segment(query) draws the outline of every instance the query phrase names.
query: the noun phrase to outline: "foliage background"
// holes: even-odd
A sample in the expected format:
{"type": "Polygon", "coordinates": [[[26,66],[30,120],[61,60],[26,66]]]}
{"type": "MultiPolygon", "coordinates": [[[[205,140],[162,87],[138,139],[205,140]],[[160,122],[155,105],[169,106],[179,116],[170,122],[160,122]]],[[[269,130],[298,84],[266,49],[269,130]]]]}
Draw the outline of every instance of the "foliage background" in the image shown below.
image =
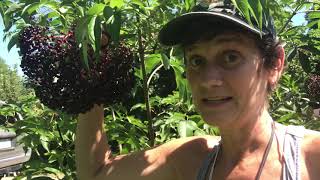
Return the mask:
{"type": "MultiPolygon", "coordinates": [[[[136,54],[136,85],[131,98],[124,104],[120,104],[105,108],[105,128],[114,154],[122,154],[132,152],[169,141],[176,138],[205,134],[218,135],[218,130],[205,124],[192,105],[191,96],[184,75],[183,53],[177,48],[162,47],[157,41],[157,34],[162,26],[172,18],[188,11],[196,2],[192,0],[149,0],[145,1],[137,0],[98,0],[84,1],[80,0],[72,1],[64,0],[60,1],[48,0],[24,0],[16,1],[2,0],[0,4],[0,13],[3,18],[5,26],[6,38],[11,39],[8,49],[15,46],[17,35],[21,29],[29,24],[39,24],[57,31],[66,31],[75,20],[80,18],[81,22],[77,27],[77,40],[85,53],[87,43],[93,47],[99,48],[99,37],[95,34],[97,21],[104,25],[98,26],[98,30],[109,30],[113,41],[125,40],[136,54]]],[[[310,129],[320,130],[320,119],[313,116],[312,104],[320,100],[310,98],[306,92],[305,83],[309,76],[320,71],[317,67],[320,51],[320,22],[319,1],[310,2],[303,0],[281,0],[258,1],[250,0],[238,6],[243,12],[256,13],[256,17],[260,17],[268,7],[274,15],[276,27],[280,38],[284,42],[287,55],[286,70],[276,90],[270,98],[270,111],[274,119],[283,124],[303,125],[310,129]],[[294,26],[291,20],[295,14],[304,12],[307,22],[307,26],[294,26]],[[258,3],[262,4],[261,12],[245,11],[249,6],[255,7],[258,3]]],[[[46,179],[76,179],[74,156],[74,144],[76,121],[76,116],[68,115],[61,112],[55,112],[42,105],[33,93],[17,75],[16,70],[11,70],[0,60],[0,99],[6,101],[11,105],[0,108],[0,116],[5,117],[11,117],[16,112],[22,113],[24,120],[12,124],[8,122],[2,124],[1,128],[11,130],[23,135],[21,142],[32,148],[33,152],[31,160],[27,162],[17,179],[33,178],[46,179]]]]}
{"type": "Polygon", "coordinates": [[[23,83],[23,79],[18,75],[16,65],[14,68],[10,68],[0,56],[0,100],[5,100],[6,102],[13,103],[19,101],[19,98],[23,95],[27,93],[28,93],[26,88],[24,88],[23,83]]]}

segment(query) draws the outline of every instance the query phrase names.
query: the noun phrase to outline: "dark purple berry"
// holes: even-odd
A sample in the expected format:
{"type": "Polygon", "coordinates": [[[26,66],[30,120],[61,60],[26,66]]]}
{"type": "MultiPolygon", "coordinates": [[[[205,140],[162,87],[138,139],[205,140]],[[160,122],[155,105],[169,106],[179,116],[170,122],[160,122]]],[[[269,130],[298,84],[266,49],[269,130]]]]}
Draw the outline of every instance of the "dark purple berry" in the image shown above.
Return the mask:
{"type": "Polygon", "coordinates": [[[22,56],[21,67],[24,73],[28,78],[30,85],[34,88],[36,95],[42,103],[52,109],[66,112],[72,114],[76,114],[87,111],[95,104],[101,104],[110,105],[121,101],[127,97],[134,84],[133,59],[133,55],[129,48],[122,44],[115,48],[108,46],[103,47],[101,51],[100,61],[96,62],[92,48],[88,52],[89,63],[90,71],[86,70],[82,64],[80,50],[77,46],[73,31],[66,34],[61,34],[55,35],[49,34],[48,29],[37,26],[28,26],[21,32],[19,40],[20,51],[22,56]]]}

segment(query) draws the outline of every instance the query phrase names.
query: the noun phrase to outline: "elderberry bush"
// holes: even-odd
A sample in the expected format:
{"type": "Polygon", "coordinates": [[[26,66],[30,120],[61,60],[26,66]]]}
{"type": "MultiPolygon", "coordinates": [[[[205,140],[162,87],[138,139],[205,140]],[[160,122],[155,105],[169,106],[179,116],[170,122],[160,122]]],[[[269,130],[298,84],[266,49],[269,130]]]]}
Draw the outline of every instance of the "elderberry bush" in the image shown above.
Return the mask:
{"type": "Polygon", "coordinates": [[[101,49],[100,61],[96,61],[93,50],[88,51],[88,56],[89,70],[82,66],[80,49],[77,46],[75,39],[74,32],[56,34],[50,33],[48,29],[37,26],[29,26],[22,31],[19,38],[20,55],[22,56],[21,67],[29,82],[34,89],[36,95],[42,103],[52,109],[62,111],[71,114],[76,114],[85,112],[92,108],[94,104],[101,104],[110,105],[122,101],[128,97],[131,89],[134,85],[133,58],[132,52],[124,44],[114,47],[110,45],[106,46],[101,49]]]}
{"type": "Polygon", "coordinates": [[[320,75],[318,75],[312,74],[306,82],[307,91],[310,98],[315,102],[318,102],[312,106],[316,106],[313,108],[320,108],[319,101],[320,103],[320,75]]]}
{"type": "Polygon", "coordinates": [[[320,63],[319,61],[316,65],[314,74],[316,74],[320,76],[320,63]]]}

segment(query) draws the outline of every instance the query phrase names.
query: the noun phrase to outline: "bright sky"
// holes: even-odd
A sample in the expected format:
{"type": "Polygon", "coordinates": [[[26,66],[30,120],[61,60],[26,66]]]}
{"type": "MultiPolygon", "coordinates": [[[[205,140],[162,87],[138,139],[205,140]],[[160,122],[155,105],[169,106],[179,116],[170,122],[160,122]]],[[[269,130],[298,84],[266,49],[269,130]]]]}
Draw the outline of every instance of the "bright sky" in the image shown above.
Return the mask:
{"type": "MultiPolygon", "coordinates": [[[[12,51],[8,52],[7,45],[9,41],[10,40],[3,41],[4,34],[3,31],[4,27],[3,22],[1,15],[0,16],[0,57],[4,59],[6,63],[12,67],[16,64],[20,66],[20,58],[18,54],[18,50],[15,46],[10,50],[12,51]]],[[[22,75],[22,71],[21,70],[19,66],[19,68],[19,74],[22,75]]]]}
{"type": "MultiPolygon", "coordinates": [[[[19,66],[20,64],[20,58],[18,54],[18,49],[15,47],[12,48],[10,52],[8,52],[7,48],[8,40],[2,42],[4,34],[3,31],[4,27],[3,22],[1,15],[0,16],[0,57],[2,57],[6,62],[6,63],[12,67],[16,64],[19,66]]],[[[304,14],[299,14],[295,16],[294,15],[293,21],[295,25],[301,25],[305,22],[304,18],[304,14]]],[[[20,68],[19,70],[19,74],[22,75],[22,72],[20,68]]]]}

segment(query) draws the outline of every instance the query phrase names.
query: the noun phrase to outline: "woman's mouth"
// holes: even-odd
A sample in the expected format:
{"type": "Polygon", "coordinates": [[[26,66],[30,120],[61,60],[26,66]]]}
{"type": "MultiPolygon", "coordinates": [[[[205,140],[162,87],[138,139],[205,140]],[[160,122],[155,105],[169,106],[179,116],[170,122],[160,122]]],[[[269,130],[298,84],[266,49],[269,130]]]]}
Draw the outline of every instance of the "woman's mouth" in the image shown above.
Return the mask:
{"type": "Polygon", "coordinates": [[[202,101],[205,106],[212,108],[216,108],[221,107],[225,105],[233,99],[234,98],[230,97],[224,96],[226,97],[215,97],[203,98],[202,101]]]}

